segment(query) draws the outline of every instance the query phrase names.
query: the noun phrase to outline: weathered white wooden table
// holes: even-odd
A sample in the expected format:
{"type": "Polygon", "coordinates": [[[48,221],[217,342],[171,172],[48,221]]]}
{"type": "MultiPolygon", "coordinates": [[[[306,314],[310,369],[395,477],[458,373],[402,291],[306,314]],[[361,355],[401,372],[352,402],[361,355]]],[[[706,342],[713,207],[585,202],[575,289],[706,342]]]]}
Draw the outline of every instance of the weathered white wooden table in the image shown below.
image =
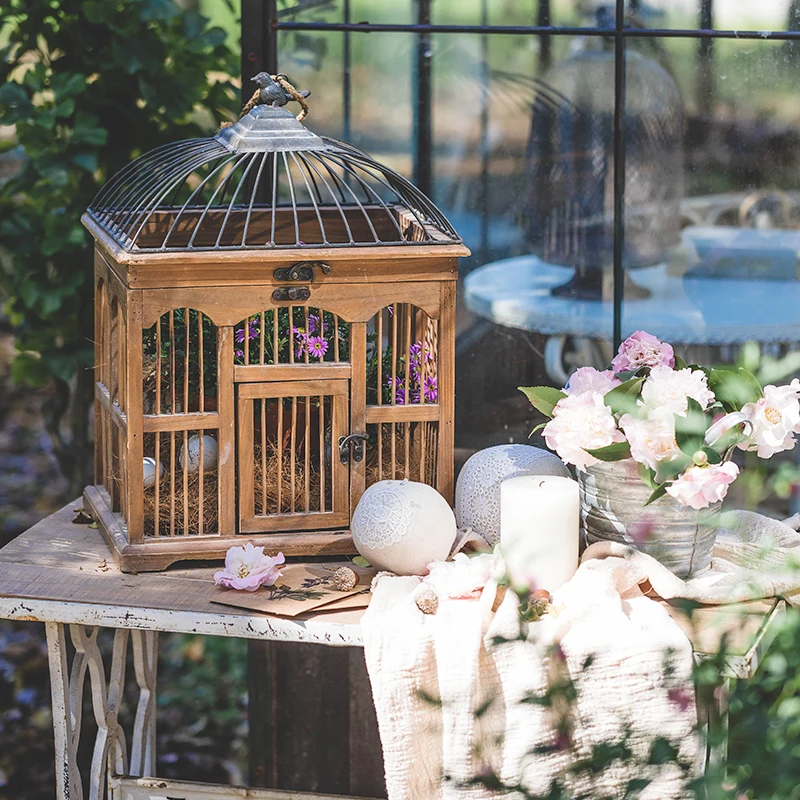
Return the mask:
{"type": "MultiPolygon", "coordinates": [[[[157,638],[160,631],[346,646],[361,646],[360,611],[332,612],[292,620],[243,611],[212,603],[218,591],[212,581],[213,568],[201,567],[138,575],[122,574],[114,565],[98,530],[72,524],[77,501],[36,525],[0,551],[0,618],[43,622],[46,626],[54,719],[58,800],[101,800],[107,794],[109,800],[184,800],[253,798],[259,800],[324,800],[323,795],[226,787],[156,779],[156,713],[157,638]],[[90,775],[81,777],[77,762],[83,695],[88,670],[96,732],[90,775]],[[138,698],[132,731],[124,731],[118,721],[129,647],[132,651],[138,698]],[[101,628],[114,630],[110,670],[107,674],[97,639],[101,628]],[[68,636],[75,649],[69,661],[68,636]]],[[[786,610],[783,601],[771,600],[718,608],[699,608],[690,619],[678,608],[667,607],[691,638],[698,660],[718,652],[723,635],[727,642],[727,678],[746,679],[752,676],[775,633],[775,620],[786,610]]],[[[700,722],[711,726],[725,724],[725,684],[712,695],[699,695],[700,722]]],[[[718,748],[711,758],[725,756],[718,748]]]]}

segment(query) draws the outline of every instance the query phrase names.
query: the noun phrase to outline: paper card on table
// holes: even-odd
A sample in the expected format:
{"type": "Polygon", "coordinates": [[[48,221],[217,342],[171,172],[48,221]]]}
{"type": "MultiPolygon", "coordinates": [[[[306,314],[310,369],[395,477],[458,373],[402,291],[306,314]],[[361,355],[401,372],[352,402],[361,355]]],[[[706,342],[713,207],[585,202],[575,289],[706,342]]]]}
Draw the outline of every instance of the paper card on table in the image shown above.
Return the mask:
{"type": "Polygon", "coordinates": [[[359,593],[346,595],[340,598],[313,609],[313,613],[322,613],[332,611],[367,609],[372,595],[368,588],[366,588],[359,593]]]}
{"type": "Polygon", "coordinates": [[[275,615],[293,617],[363,591],[368,588],[377,570],[370,568],[360,568],[348,562],[318,564],[289,564],[282,568],[283,574],[272,587],[263,587],[254,592],[241,591],[220,588],[211,602],[275,615]],[[343,593],[333,585],[333,573],[342,566],[347,566],[359,575],[359,583],[351,590],[343,593]]]}

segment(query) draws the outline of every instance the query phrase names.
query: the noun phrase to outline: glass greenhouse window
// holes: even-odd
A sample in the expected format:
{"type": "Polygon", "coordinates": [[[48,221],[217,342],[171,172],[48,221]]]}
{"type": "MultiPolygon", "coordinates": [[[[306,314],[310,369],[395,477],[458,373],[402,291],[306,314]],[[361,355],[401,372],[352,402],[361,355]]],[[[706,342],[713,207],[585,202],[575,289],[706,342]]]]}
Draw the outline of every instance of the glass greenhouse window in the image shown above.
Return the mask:
{"type": "Polygon", "coordinates": [[[795,81],[800,60],[800,2],[789,0],[747,5],[733,0],[634,0],[602,3],[591,0],[424,0],[386,5],[362,0],[265,4],[276,22],[263,53],[299,85],[314,88],[315,112],[309,124],[321,134],[344,137],[415,181],[450,219],[473,254],[462,262],[458,296],[456,444],[463,458],[482,446],[526,439],[537,418],[516,386],[537,383],[560,386],[579,365],[605,366],[621,338],[641,328],[674,343],[682,357],[704,363],[736,360],[751,340],[782,381],[794,365],[784,359],[800,338],[798,255],[800,242],[800,139],[795,129],[800,107],[795,81]]]}

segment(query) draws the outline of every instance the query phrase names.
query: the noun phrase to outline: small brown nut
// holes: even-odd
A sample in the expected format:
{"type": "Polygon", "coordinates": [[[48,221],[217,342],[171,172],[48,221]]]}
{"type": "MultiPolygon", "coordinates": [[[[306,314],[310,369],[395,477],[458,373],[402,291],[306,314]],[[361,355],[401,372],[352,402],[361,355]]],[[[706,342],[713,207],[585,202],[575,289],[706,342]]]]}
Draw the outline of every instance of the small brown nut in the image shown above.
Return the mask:
{"type": "Polygon", "coordinates": [[[420,611],[424,614],[429,615],[433,615],[437,613],[439,602],[438,596],[430,587],[425,587],[418,592],[415,598],[415,602],[420,611]]]}
{"type": "Polygon", "coordinates": [[[537,589],[532,592],[532,597],[545,600],[548,603],[552,602],[552,597],[549,591],[542,589],[537,589]]]}
{"type": "Polygon", "coordinates": [[[345,592],[350,591],[358,585],[359,579],[358,573],[348,567],[341,567],[333,573],[333,583],[337,590],[345,592]]]}

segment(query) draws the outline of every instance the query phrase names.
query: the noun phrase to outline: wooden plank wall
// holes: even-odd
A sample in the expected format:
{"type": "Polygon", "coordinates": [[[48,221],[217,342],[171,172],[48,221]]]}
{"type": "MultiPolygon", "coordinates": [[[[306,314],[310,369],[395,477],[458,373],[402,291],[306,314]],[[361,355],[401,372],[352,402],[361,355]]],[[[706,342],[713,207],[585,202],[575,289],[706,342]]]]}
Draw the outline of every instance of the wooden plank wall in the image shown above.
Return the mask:
{"type": "Polygon", "coordinates": [[[254,786],[378,798],[386,798],[382,755],[376,717],[362,649],[322,647],[312,644],[251,641],[248,650],[250,784],[254,786]]]}

